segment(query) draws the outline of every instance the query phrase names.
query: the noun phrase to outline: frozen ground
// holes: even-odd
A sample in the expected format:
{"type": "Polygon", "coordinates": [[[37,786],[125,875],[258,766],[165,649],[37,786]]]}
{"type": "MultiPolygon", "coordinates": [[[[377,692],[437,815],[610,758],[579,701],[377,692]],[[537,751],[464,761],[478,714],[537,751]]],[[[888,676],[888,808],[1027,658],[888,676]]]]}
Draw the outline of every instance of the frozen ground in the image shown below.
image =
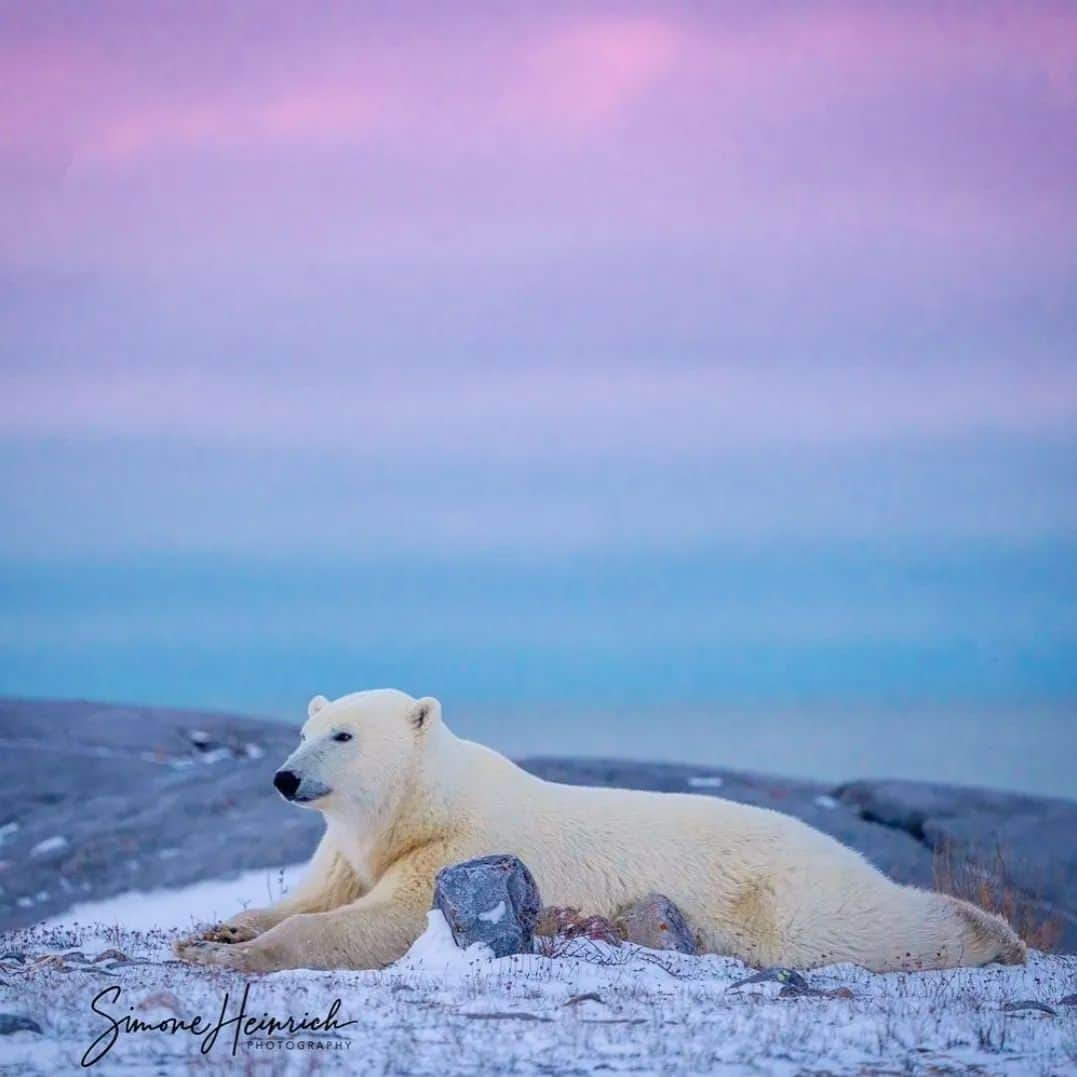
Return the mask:
{"type": "Polygon", "coordinates": [[[752,972],[731,959],[685,957],[579,941],[562,946],[560,955],[491,959],[487,953],[458,951],[438,914],[405,959],[384,972],[286,972],[255,978],[179,963],[172,958],[169,941],[189,924],[278,896],[281,873],[251,872],[230,882],[130,895],[75,909],[61,919],[0,937],[0,1012],[30,1018],[41,1030],[0,1035],[0,1073],[47,1074],[76,1070],[93,1042],[110,1028],[110,1020],[90,1009],[94,997],[105,991],[97,1007],[120,1021],[131,1016],[150,1024],[202,1015],[207,1028],[236,1016],[248,981],[247,1016],[324,1017],[339,998],[336,1021],[350,1023],[329,1033],[240,1036],[233,1056],[234,1025],[227,1025],[204,1056],[202,1038],[183,1031],[122,1032],[94,1071],[160,1074],[219,1070],[266,1074],[344,1071],[378,1074],[575,1073],[937,1073],[956,1072],[1062,1074],[1077,1069],[1077,958],[1034,955],[1028,967],[877,976],[850,966],[835,966],[807,976],[816,994],[782,997],[778,983],[731,987],[752,972]],[[1050,1006],[1051,1013],[1016,1003],[1050,1006]]]}

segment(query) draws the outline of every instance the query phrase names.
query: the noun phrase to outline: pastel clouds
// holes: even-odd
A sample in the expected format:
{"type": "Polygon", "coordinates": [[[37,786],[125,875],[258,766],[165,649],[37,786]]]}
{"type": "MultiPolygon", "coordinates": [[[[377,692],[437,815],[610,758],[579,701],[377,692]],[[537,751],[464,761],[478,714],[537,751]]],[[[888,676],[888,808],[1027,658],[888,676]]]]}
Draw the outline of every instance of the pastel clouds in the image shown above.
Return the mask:
{"type": "MultiPolygon", "coordinates": [[[[1045,5],[953,8],[826,5],[705,9],[664,4],[618,12],[585,6],[501,15],[403,5],[397,18],[367,16],[360,10],[283,5],[226,17],[215,8],[153,9],[134,4],[103,8],[42,27],[32,15],[0,44],[7,86],[4,125],[9,145],[20,151],[61,144],[74,160],[128,166],[158,154],[391,145],[416,160],[432,149],[452,157],[501,151],[510,155],[541,146],[544,153],[572,152],[583,135],[593,146],[615,135],[629,154],[647,137],[663,152],[676,151],[670,164],[702,163],[709,178],[730,168],[766,182],[752,167],[771,143],[796,166],[803,151],[823,165],[837,151],[843,168],[872,166],[862,151],[916,147],[942,150],[953,136],[997,154],[1005,149],[985,136],[1005,125],[1020,145],[1020,111],[1032,126],[1074,105],[1077,13],[1045,5]],[[951,123],[966,118],[972,94],[983,107],[968,140],[951,123]]],[[[1062,147],[1042,146],[1044,160],[1073,161],[1062,147]]],[[[915,163],[931,174],[939,163],[922,158],[915,163]]]]}
{"type": "MultiPolygon", "coordinates": [[[[673,24],[654,17],[584,17],[573,18],[541,35],[503,43],[495,55],[479,59],[482,81],[468,88],[467,78],[445,97],[431,95],[427,75],[439,62],[430,44],[390,42],[384,51],[378,46],[361,49],[349,64],[337,61],[335,73],[308,69],[291,86],[246,87],[238,95],[214,95],[106,115],[75,151],[77,161],[118,166],[157,154],[288,148],[356,148],[373,141],[397,138],[440,139],[436,128],[460,117],[447,116],[445,107],[473,108],[482,126],[503,137],[577,137],[612,123],[670,69],[677,55],[680,34],[673,24]]],[[[475,126],[455,129],[452,140],[466,143],[475,126]]]]}
{"type": "Polygon", "coordinates": [[[511,79],[499,111],[506,121],[525,124],[531,132],[555,139],[561,134],[582,135],[614,124],[638,102],[653,92],[655,83],[671,73],[688,48],[689,29],[673,19],[654,16],[589,16],[573,19],[520,48],[516,64],[520,73],[511,79]]]}
{"type": "Polygon", "coordinates": [[[1077,436],[1077,372],[999,364],[923,364],[906,368],[809,364],[781,367],[760,362],[688,368],[670,365],[621,370],[561,367],[447,374],[361,369],[322,371],[306,367],[280,372],[198,369],[188,365],[153,370],[100,372],[90,381],[30,372],[0,374],[0,393],[9,404],[0,417],[0,435],[176,437],[211,443],[330,448],[365,457],[485,459],[492,450],[503,458],[546,459],[559,465],[594,457],[675,459],[707,456],[732,448],[869,443],[992,435],[1077,436]]]}
{"type": "Polygon", "coordinates": [[[6,344],[0,431],[10,436],[155,434],[293,444],[314,436],[351,449],[347,412],[358,397],[371,412],[364,444],[390,451],[481,452],[492,433],[502,451],[555,456],[567,445],[597,452],[706,454],[721,445],[1071,432],[1077,400],[1072,370],[1077,196],[1077,9],[1063,4],[746,4],[342,5],[338,4],[26,5],[0,29],[0,325],[6,344]],[[315,434],[294,422],[295,413],[327,418],[315,434]]]}
{"type": "MultiPolygon", "coordinates": [[[[642,94],[674,62],[679,32],[673,23],[656,17],[580,15],[514,31],[493,24],[471,38],[472,23],[441,19],[434,9],[429,23],[440,32],[413,34],[408,24],[365,26],[360,15],[333,35],[316,18],[275,40],[260,32],[256,20],[245,30],[233,26],[231,40],[209,42],[194,35],[147,37],[141,50],[132,45],[132,26],[92,26],[90,41],[52,26],[48,35],[30,34],[28,40],[0,41],[7,93],[3,123],[9,146],[23,151],[51,143],[63,145],[74,161],[123,166],[152,155],[182,151],[212,153],[279,146],[352,147],[371,137],[439,140],[438,128],[470,118],[479,122],[454,129],[451,140],[464,144],[489,133],[557,136],[559,129],[577,133],[606,123],[642,94]],[[229,79],[219,56],[225,43],[256,57],[238,79],[229,79]]],[[[128,13],[136,26],[148,13],[135,6],[128,13]]]]}

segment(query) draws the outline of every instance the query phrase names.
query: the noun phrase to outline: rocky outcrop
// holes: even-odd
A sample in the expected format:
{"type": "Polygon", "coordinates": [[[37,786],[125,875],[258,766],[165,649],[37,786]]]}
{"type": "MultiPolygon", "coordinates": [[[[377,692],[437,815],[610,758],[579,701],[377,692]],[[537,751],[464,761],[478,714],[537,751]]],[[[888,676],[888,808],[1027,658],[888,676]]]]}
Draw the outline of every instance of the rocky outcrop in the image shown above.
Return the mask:
{"type": "MultiPolygon", "coordinates": [[[[295,747],[295,729],[272,721],[201,712],[77,702],[0,700],[0,782],[5,794],[0,812],[0,929],[27,926],[83,901],[102,899],[127,890],[177,886],[247,870],[298,862],[310,856],[322,828],[315,813],[297,811],[279,799],[270,782],[275,765],[295,747]]],[[[1060,949],[1077,953],[1077,802],[993,791],[910,782],[860,781],[840,786],[700,766],[655,764],[616,760],[541,758],[522,761],[526,769],[551,780],[721,796],[790,813],[857,849],[897,880],[931,886],[941,871],[945,881],[975,887],[989,877],[1022,917],[1058,925],[1060,949]]]]}
{"type": "Polygon", "coordinates": [[[0,809],[0,929],[27,926],[81,902],[98,900],[129,890],[186,885],[199,880],[302,861],[310,856],[322,829],[319,818],[286,805],[271,787],[273,769],[295,747],[295,730],[269,721],[197,712],[70,702],[1,700],[0,705],[0,786],[5,792],[0,809]]]}

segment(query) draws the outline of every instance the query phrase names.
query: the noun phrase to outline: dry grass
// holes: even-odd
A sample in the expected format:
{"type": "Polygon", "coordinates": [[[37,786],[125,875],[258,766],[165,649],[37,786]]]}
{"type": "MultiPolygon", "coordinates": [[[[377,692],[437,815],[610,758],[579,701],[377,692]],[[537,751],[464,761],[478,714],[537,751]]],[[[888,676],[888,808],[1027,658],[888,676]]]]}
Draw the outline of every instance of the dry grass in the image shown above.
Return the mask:
{"type": "Polygon", "coordinates": [[[939,891],[967,901],[987,911],[1002,916],[1028,946],[1042,952],[1052,952],[1062,937],[1064,926],[1061,919],[1044,914],[1043,907],[1036,897],[1019,891],[1010,880],[1002,850],[997,846],[991,856],[985,859],[957,852],[947,843],[935,850],[933,863],[935,888],[939,891]]]}
{"type": "Polygon", "coordinates": [[[585,940],[608,943],[619,947],[626,936],[612,920],[597,915],[585,916],[577,909],[573,907],[547,906],[541,910],[534,931],[539,944],[539,952],[547,957],[560,956],[568,944],[576,940],[585,940]]]}

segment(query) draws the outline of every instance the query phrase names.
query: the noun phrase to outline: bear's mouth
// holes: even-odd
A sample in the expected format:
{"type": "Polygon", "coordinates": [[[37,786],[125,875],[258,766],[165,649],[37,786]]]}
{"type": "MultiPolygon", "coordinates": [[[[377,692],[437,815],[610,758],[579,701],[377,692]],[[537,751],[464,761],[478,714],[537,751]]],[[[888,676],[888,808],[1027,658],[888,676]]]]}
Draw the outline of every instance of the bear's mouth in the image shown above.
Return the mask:
{"type": "Polygon", "coordinates": [[[317,783],[303,783],[297,793],[292,799],[292,803],[303,804],[307,804],[325,797],[329,795],[332,791],[330,787],[317,783]]]}

